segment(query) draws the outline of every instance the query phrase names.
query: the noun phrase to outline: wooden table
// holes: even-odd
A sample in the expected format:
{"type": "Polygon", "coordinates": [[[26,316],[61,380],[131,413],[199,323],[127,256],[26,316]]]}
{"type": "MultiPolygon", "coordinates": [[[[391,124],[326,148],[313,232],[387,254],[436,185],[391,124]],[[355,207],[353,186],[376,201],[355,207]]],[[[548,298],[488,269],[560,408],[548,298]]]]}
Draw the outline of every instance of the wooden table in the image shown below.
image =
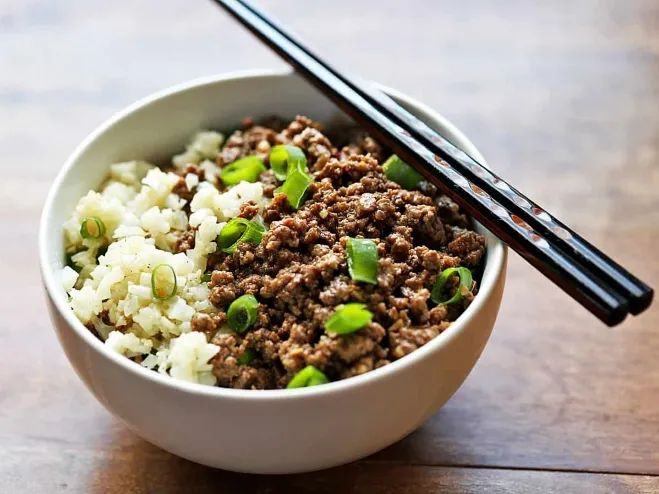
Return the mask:
{"type": "MultiPolygon", "coordinates": [[[[109,414],[88,393],[71,370],[53,334],[42,297],[37,258],[37,224],[45,192],[65,157],[94,126],[128,103],[159,88],[209,73],[257,67],[285,66],[208,1],[118,0],[112,2],[0,0],[0,195],[3,199],[0,236],[0,453],[0,493],[69,493],[313,492],[639,493],[659,492],[659,312],[656,308],[614,330],[603,326],[514,254],[511,258],[507,290],[493,337],[472,375],[452,400],[419,430],[392,447],[356,464],[320,473],[288,477],[257,477],[214,471],[173,457],[137,438],[109,414]]],[[[335,63],[400,89],[434,106],[465,130],[501,174],[653,285],[659,287],[659,9],[658,0],[430,0],[411,2],[388,0],[270,0],[263,3],[335,63]]]]}

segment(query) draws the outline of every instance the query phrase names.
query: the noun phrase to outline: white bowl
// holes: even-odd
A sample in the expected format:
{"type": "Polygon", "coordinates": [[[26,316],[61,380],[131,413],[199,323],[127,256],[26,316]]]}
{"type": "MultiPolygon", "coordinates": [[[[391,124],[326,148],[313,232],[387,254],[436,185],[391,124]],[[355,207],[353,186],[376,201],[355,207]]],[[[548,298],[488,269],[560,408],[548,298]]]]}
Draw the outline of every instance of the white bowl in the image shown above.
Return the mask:
{"type": "MultiPolygon", "coordinates": [[[[149,370],[105,348],[71,312],[58,276],[64,261],[62,225],[82,195],[101,184],[111,163],[138,158],[161,162],[181,149],[194,131],[204,128],[231,129],[246,115],[257,117],[276,114],[289,118],[301,113],[321,122],[333,120],[339,112],[325,97],[291,73],[261,71],[224,75],[191,82],[159,92],[129,107],[100,126],[74,151],[52,185],[43,210],[40,229],[40,261],[51,317],[60,341],[72,366],[93,395],[111,412],[139,436],[169,452],[198,463],[234,471],[260,473],[293,473],[327,468],[365,457],[403,438],[429,418],[455,393],[472,369],[485,346],[497,316],[505,281],[506,249],[493,235],[479,227],[487,240],[486,262],[479,294],[461,317],[446,331],[415,352],[387,366],[353,378],[321,386],[292,390],[249,391],[208,387],[179,381],[149,370]]],[[[390,95],[476,159],[484,160],[472,143],[445,118],[422,104],[387,88],[390,95]]]]}

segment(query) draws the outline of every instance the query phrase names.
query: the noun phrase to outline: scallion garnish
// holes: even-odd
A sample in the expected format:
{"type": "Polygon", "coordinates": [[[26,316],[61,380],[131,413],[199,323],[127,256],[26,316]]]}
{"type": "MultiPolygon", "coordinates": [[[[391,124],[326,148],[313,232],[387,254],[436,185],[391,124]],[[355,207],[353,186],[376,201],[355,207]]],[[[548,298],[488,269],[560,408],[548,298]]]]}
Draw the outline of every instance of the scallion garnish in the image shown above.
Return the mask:
{"type": "Polygon", "coordinates": [[[273,148],[270,154],[270,165],[277,179],[285,182],[276,191],[276,192],[285,194],[289,203],[294,209],[298,209],[303,200],[307,190],[313,179],[308,174],[306,157],[301,149],[295,146],[279,145],[273,148]]]}
{"type": "Polygon", "coordinates": [[[272,148],[269,158],[270,166],[274,173],[276,178],[280,181],[285,181],[291,168],[298,169],[301,171],[306,172],[306,158],[303,151],[299,148],[295,146],[285,145],[277,145],[272,148]]]}
{"type": "Polygon", "coordinates": [[[227,313],[227,319],[230,329],[237,332],[242,333],[251,327],[257,319],[259,303],[253,295],[243,295],[232,302],[229,307],[227,313]]]}
{"type": "Polygon", "coordinates": [[[243,353],[237,360],[237,364],[240,365],[248,365],[254,361],[257,357],[257,352],[252,349],[248,349],[243,352],[243,353]]]}
{"type": "Polygon", "coordinates": [[[249,156],[238,160],[221,169],[220,176],[224,184],[228,186],[237,184],[243,181],[253,183],[257,181],[261,173],[267,169],[260,158],[256,156],[249,156]]]}
{"type": "Polygon", "coordinates": [[[285,194],[288,202],[294,209],[298,209],[301,204],[304,200],[305,195],[310,184],[313,183],[313,179],[305,172],[294,169],[290,169],[287,177],[284,183],[276,191],[276,192],[285,194]]]}
{"type": "Polygon", "coordinates": [[[244,242],[250,242],[258,245],[261,241],[263,234],[265,230],[264,226],[254,221],[248,220],[244,218],[233,218],[225,225],[218,236],[217,242],[221,251],[225,253],[233,253],[239,243],[244,242]]]}
{"type": "Polygon", "coordinates": [[[346,244],[348,269],[350,275],[353,280],[364,282],[377,285],[378,261],[378,257],[377,246],[373,240],[367,239],[348,238],[346,244]]]}
{"type": "Polygon", "coordinates": [[[210,273],[204,273],[206,274],[202,274],[201,279],[202,282],[206,282],[206,283],[210,282],[212,278],[212,274],[210,273]]]}
{"type": "Polygon", "coordinates": [[[153,270],[151,276],[151,284],[153,297],[159,300],[166,300],[174,296],[177,290],[177,281],[175,272],[173,267],[167,264],[158,264],[153,270]]]}
{"type": "Polygon", "coordinates": [[[296,374],[287,385],[287,389],[307,387],[329,383],[329,379],[325,375],[325,374],[313,366],[309,365],[296,374]]]}
{"type": "Polygon", "coordinates": [[[456,303],[463,299],[464,293],[470,291],[473,283],[471,271],[467,268],[463,267],[454,267],[443,270],[432,289],[431,296],[431,300],[437,304],[446,305],[456,303]],[[442,300],[444,288],[450,277],[455,274],[459,275],[459,285],[452,296],[446,300],[442,300]]]}
{"type": "Polygon", "coordinates": [[[83,220],[81,224],[80,233],[83,239],[95,238],[101,238],[105,234],[106,230],[105,224],[100,218],[96,217],[88,217],[83,220]]]}
{"type": "Polygon", "coordinates": [[[413,168],[400,159],[397,155],[392,155],[387,159],[383,165],[383,169],[385,174],[388,179],[395,182],[407,190],[411,190],[417,187],[420,182],[424,180],[423,176],[413,168]]]}
{"type": "Polygon", "coordinates": [[[327,332],[338,334],[350,334],[366,326],[374,317],[373,313],[366,309],[366,305],[361,303],[350,303],[345,305],[334,313],[326,322],[324,327],[327,332]]]}

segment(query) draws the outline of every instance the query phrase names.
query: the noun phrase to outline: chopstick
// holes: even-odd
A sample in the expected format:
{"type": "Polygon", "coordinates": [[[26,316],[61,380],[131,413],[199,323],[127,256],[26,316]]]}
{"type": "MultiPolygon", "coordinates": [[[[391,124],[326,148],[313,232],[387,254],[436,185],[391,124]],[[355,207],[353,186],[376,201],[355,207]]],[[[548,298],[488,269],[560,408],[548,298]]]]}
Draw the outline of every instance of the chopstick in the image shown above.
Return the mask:
{"type": "Polygon", "coordinates": [[[236,0],[215,0],[263,41],[291,64],[308,80],[351,116],[376,138],[386,144],[403,159],[418,170],[429,181],[439,187],[465,210],[583,305],[608,325],[616,325],[624,319],[628,311],[628,301],[573,258],[560,249],[554,246],[518,215],[509,212],[480,187],[471,183],[447,164],[445,160],[428,149],[411,136],[410,132],[393,122],[368,101],[289,39],[274,28],[242,3],[236,0]]]}
{"type": "Polygon", "coordinates": [[[487,193],[509,211],[513,211],[537,232],[553,245],[558,247],[572,257],[624,298],[628,300],[630,313],[639,314],[650,305],[653,295],[652,289],[584,239],[497,175],[483,166],[432,129],[424,122],[403,108],[384,93],[361,81],[344,75],[314,54],[300,39],[289,33],[273,19],[248,0],[237,0],[339,79],[350,87],[396,124],[408,130],[413,137],[444,160],[464,177],[487,193]]]}

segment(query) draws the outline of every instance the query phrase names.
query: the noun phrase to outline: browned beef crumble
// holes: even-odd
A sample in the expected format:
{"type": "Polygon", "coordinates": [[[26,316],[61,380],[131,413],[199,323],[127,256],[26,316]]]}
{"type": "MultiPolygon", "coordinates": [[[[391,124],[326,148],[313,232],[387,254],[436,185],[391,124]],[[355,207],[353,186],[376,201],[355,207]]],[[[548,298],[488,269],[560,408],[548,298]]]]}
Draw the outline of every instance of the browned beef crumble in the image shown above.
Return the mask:
{"type": "Polygon", "coordinates": [[[250,202],[243,203],[240,208],[239,214],[238,216],[245,219],[250,220],[257,216],[259,212],[259,206],[252,201],[248,201],[250,202]]]}
{"type": "MultiPolygon", "coordinates": [[[[469,220],[454,202],[426,183],[421,190],[407,191],[385,178],[381,165],[386,153],[375,140],[362,132],[352,134],[350,142],[338,150],[323,133],[322,125],[300,116],[286,126],[274,120],[272,126],[257,125],[250,119],[243,122],[245,129],[232,133],[216,161],[222,166],[255,153],[265,160],[272,146],[281,143],[299,146],[305,152],[314,181],[304,204],[296,211],[291,209],[283,195],[274,193],[278,184],[271,171],[262,173],[266,197],[274,197],[261,213],[269,227],[259,245],[241,243],[233,254],[216,253],[209,258],[211,302],[222,311],[216,316],[197,314],[192,321],[192,329],[206,332],[221,349],[211,362],[220,386],[250,389],[282,388],[305,366],[314,365],[333,380],[355,376],[385,365],[414,351],[448,328],[472,300],[476,287],[458,304],[437,307],[429,301],[431,289],[443,269],[462,265],[479,272],[485,248],[484,238],[471,229],[469,220]],[[376,241],[379,255],[378,286],[353,281],[348,274],[345,245],[347,237],[365,237],[376,241]],[[364,302],[375,317],[365,328],[348,335],[333,335],[325,332],[324,323],[338,306],[348,302],[364,302]],[[243,294],[254,294],[260,303],[257,321],[245,334],[229,334],[223,329],[229,304],[243,294]],[[255,351],[258,357],[248,365],[238,365],[238,359],[247,350],[255,351]]],[[[258,214],[258,206],[249,202],[241,208],[240,217],[252,218],[258,214]]],[[[180,246],[194,245],[182,234],[180,246]]]]}
{"type": "MultiPolygon", "coordinates": [[[[189,216],[190,212],[190,203],[197,191],[197,186],[189,188],[184,178],[189,174],[193,174],[198,176],[199,181],[203,181],[205,177],[204,172],[197,166],[193,164],[188,164],[181,170],[177,170],[176,173],[181,176],[181,177],[171,191],[185,201],[184,210],[189,216]]],[[[194,247],[194,232],[192,232],[192,243],[190,248],[194,247]]],[[[180,252],[184,252],[184,248],[176,251],[180,252]]],[[[177,249],[179,249],[179,245],[177,244],[177,249]]]]}
{"type": "Polygon", "coordinates": [[[264,196],[271,198],[274,196],[274,191],[279,185],[278,181],[277,181],[273,171],[270,168],[260,175],[259,179],[263,185],[264,192],[264,196]]]}
{"type": "Polygon", "coordinates": [[[350,139],[348,144],[341,149],[339,157],[342,160],[348,159],[350,155],[364,155],[369,154],[381,163],[386,159],[383,148],[378,142],[363,131],[354,131],[350,133],[350,139]]]}
{"type": "Polygon", "coordinates": [[[189,250],[194,248],[195,244],[195,234],[196,230],[193,228],[192,228],[180,233],[176,241],[174,249],[176,253],[184,253],[189,250]]]}
{"type": "Polygon", "coordinates": [[[219,166],[224,166],[240,158],[251,155],[256,155],[266,161],[268,157],[271,147],[276,144],[276,139],[277,133],[273,130],[266,127],[252,125],[252,126],[244,130],[238,130],[229,136],[216,161],[219,166]]]}

